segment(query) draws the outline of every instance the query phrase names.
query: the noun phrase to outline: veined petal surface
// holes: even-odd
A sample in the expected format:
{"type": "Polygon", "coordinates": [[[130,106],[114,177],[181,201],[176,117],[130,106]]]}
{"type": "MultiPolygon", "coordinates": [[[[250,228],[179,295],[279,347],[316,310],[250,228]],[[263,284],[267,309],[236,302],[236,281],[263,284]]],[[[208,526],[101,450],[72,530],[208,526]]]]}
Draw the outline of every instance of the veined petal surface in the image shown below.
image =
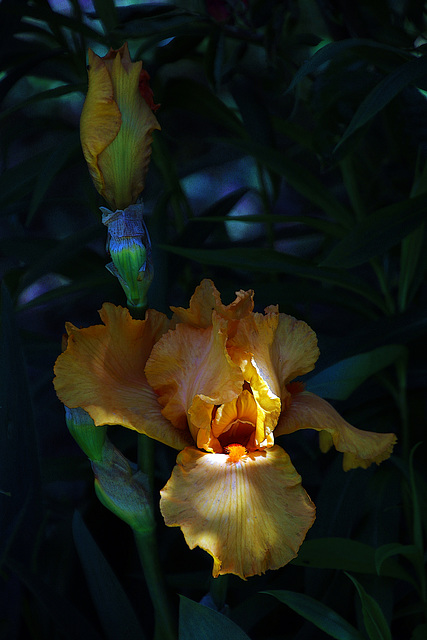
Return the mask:
{"type": "Polygon", "coordinates": [[[396,442],[396,436],[391,433],[376,433],[357,429],[344,420],[332,406],[326,401],[314,394],[304,391],[292,396],[292,401],[290,405],[282,414],[277,428],[275,432],[276,436],[302,429],[314,429],[321,432],[326,431],[330,437],[323,437],[321,443],[322,450],[326,451],[329,443],[334,445],[336,449],[344,454],[343,461],[343,467],[345,471],[358,467],[367,468],[373,463],[379,464],[390,457],[393,447],[396,442]]]}
{"type": "Polygon", "coordinates": [[[177,427],[185,428],[194,401],[198,402],[198,410],[193,409],[189,427],[196,442],[198,429],[210,430],[210,423],[205,423],[209,414],[209,406],[219,405],[232,400],[242,391],[243,377],[239,367],[232,362],[226,350],[227,332],[227,322],[214,312],[212,325],[205,329],[198,328],[185,324],[178,324],[175,329],[164,335],[154,347],[148,360],[145,371],[149,383],[158,395],[159,401],[163,407],[162,413],[177,427]],[[207,409],[203,410],[200,400],[207,405],[207,409]],[[199,416],[203,423],[197,422],[199,416]]]}
{"type": "Polygon", "coordinates": [[[149,309],[145,320],[132,319],[127,309],[106,303],[99,313],[104,324],[81,329],[67,323],[68,341],[67,350],[59,356],[55,365],[55,389],[60,400],[70,408],[82,407],[89,413],[96,425],[117,424],[136,430],[173,447],[179,449],[192,442],[187,431],[179,431],[163,416],[155,394],[148,384],[144,372],[144,367],[153,345],[168,328],[169,322],[164,314],[149,309]]]}
{"type": "Polygon", "coordinates": [[[198,546],[207,551],[214,559],[213,577],[231,572],[243,578],[281,567],[294,558],[315,518],[315,508],[301,485],[301,478],[292,465],[286,452],[280,447],[275,446],[265,451],[256,451],[233,463],[227,454],[205,453],[193,447],[185,448],[178,456],[171,478],[161,492],[160,508],[167,526],[180,526],[190,549],[198,546]]]}

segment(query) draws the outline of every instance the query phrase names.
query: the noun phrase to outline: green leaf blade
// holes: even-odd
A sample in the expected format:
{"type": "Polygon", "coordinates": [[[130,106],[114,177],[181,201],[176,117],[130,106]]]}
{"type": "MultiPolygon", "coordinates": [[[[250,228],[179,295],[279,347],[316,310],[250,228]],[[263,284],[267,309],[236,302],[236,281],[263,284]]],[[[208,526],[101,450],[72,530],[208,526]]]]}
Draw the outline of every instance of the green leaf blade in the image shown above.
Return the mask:
{"type": "Polygon", "coordinates": [[[383,613],[380,607],[374,598],[368,594],[362,586],[354,577],[347,573],[346,574],[353,583],[356,588],[361,601],[362,609],[362,613],[366,630],[369,636],[370,640],[392,640],[391,632],[383,613]]]}
{"type": "Polygon", "coordinates": [[[394,362],[399,358],[404,356],[407,353],[405,347],[401,345],[387,345],[368,352],[347,358],[327,368],[310,378],[307,384],[307,390],[323,397],[339,400],[345,400],[366,380],[394,362]]]}
{"type": "Polygon", "coordinates": [[[427,206],[427,194],[424,194],[378,210],[355,226],[349,234],[339,242],[325,259],[319,265],[323,267],[330,267],[349,268],[358,266],[379,255],[383,254],[398,243],[416,228],[420,226],[425,219],[427,206]]]}
{"type": "Polygon", "coordinates": [[[276,598],[281,602],[287,605],[294,611],[337,640],[363,640],[363,636],[341,616],[333,610],[322,603],[307,595],[285,590],[278,590],[276,591],[267,591],[263,592],[276,598]]]}
{"type": "Polygon", "coordinates": [[[81,560],[91,594],[103,628],[108,640],[144,640],[145,635],[123,588],[95,542],[85,524],[81,515],[76,510],[73,520],[73,534],[78,553],[81,560]]]}
{"type": "Polygon", "coordinates": [[[222,637],[228,640],[249,640],[249,637],[232,621],[224,615],[210,608],[195,602],[181,595],[180,604],[179,640],[217,640],[222,637]]]}

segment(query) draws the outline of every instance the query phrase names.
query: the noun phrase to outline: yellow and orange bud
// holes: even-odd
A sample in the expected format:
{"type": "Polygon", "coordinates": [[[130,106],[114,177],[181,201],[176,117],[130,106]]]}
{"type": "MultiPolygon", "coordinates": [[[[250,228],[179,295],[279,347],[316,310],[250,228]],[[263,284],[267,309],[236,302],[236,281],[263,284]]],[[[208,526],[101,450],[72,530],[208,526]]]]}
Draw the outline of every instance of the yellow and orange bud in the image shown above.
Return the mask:
{"type": "Polygon", "coordinates": [[[88,71],[89,81],[88,91],[81,116],[80,127],[80,135],[83,152],[96,188],[113,210],[123,209],[136,202],[145,185],[145,179],[151,155],[152,132],[161,127],[153,113],[159,106],[154,104],[151,90],[148,83],[149,77],[147,72],[143,70],[141,61],[131,62],[127,43],[119,49],[111,50],[102,58],[90,50],[88,71]]]}

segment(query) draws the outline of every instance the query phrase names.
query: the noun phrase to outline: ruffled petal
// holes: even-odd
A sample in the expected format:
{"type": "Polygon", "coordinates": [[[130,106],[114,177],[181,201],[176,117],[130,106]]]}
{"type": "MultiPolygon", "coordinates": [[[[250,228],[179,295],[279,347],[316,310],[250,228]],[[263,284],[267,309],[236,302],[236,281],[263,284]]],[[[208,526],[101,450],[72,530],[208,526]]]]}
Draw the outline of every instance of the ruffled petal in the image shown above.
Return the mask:
{"type": "Polygon", "coordinates": [[[103,196],[105,192],[105,181],[98,164],[98,158],[104,149],[109,146],[119,132],[121,124],[121,116],[120,111],[114,99],[113,85],[107,68],[103,60],[89,49],[89,82],[88,91],[81,115],[80,126],[80,134],[83,153],[96,188],[103,196]]]}
{"type": "Polygon", "coordinates": [[[281,411],[280,384],[275,371],[272,360],[272,349],[278,324],[278,314],[269,314],[265,316],[258,313],[253,313],[240,321],[235,335],[229,342],[229,352],[233,361],[240,366],[246,382],[250,385],[256,402],[258,406],[255,441],[257,446],[265,446],[270,435],[269,443],[271,443],[272,433],[277,423],[281,411]]]}
{"type": "Polygon", "coordinates": [[[252,290],[246,291],[240,290],[236,292],[236,297],[235,301],[228,305],[222,304],[220,294],[212,281],[208,279],[204,279],[196,289],[190,300],[189,308],[185,309],[181,307],[170,307],[174,314],[175,321],[187,323],[196,327],[206,328],[212,325],[212,313],[214,310],[223,318],[230,321],[238,320],[243,317],[251,313],[253,309],[253,299],[254,293],[252,290]]]}
{"type": "Polygon", "coordinates": [[[106,303],[99,313],[104,324],[80,329],[69,323],[66,328],[69,335],[67,350],[56,360],[54,385],[58,396],[65,405],[71,408],[81,407],[87,411],[97,425],[116,424],[144,433],[175,448],[180,449],[192,442],[188,431],[179,431],[163,416],[155,394],[148,384],[144,372],[144,367],[153,345],[168,328],[169,322],[165,315],[150,309],[144,321],[132,319],[127,309],[106,303]]]}
{"type": "Polygon", "coordinates": [[[281,389],[292,380],[307,373],[313,369],[320,353],[317,344],[317,338],[315,332],[303,321],[297,320],[291,316],[280,313],[276,332],[272,349],[272,362],[281,385],[281,389]]]}
{"type": "Polygon", "coordinates": [[[288,456],[282,448],[276,446],[263,452],[257,451],[235,462],[226,454],[210,454],[191,447],[184,449],[178,456],[171,478],[161,492],[160,508],[167,526],[180,526],[190,549],[198,546],[207,551],[214,559],[213,576],[232,573],[244,578],[282,567],[296,556],[299,548],[315,518],[315,507],[301,485],[301,478],[292,465],[288,456]]]}
{"type": "Polygon", "coordinates": [[[197,443],[197,431],[201,429],[210,430],[210,423],[198,422],[196,417],[208,415],[214,405],[230,401],[242,391],[243,377],[239,368],[231,361],[226,349],[226,321],[213,313],[213,325],[205,329],[196,328],[185,324],[180,324],[163,336],[154,347],[146,366],[145,371],[149,383],[158,395],[159,401],[163,407],[162,414],[175,425],[180,428],[187,424],[190,410],[196,397],[208,405],[205,411],[192,411],[192,419],[189,424],[194,439],[197,443]]]}
{"type": "Polygon", "coordinates": [[[344,420],[329,403],[316,395],[305,391],[292,396],[292,401],[288,409],[284,411],[280,418],[279,424],[275,432],[276,436],[287,433],[291,433],[300,429],[314,429],[321,432],[326,432],[329,436],[322,436],[320,444],[322,451],[327,451],[332,442],[337,450],[344,453],[343,462],[344,471],[358,467],[367,468],[373,463],[379,464],[390,457],[392,450],[397,439],[393,433],[375,433],[357,429],[344,420]]]}

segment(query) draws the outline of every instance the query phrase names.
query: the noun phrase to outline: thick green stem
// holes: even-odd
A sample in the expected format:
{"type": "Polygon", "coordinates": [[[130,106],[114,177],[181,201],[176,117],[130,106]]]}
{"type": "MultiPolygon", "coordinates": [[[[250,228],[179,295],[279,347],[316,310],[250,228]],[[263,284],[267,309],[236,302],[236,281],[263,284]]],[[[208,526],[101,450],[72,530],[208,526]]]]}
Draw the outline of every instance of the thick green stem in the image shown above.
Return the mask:
{"type": "Polygon", "coordinates": [[[155,532],[145,533],[134,531],[135,540],[143,571],[154,609],[155,619],[155,629],[154,640],[177,640],[177,629],[172,614],[163,574],[160,564],[155,532]]]}
{"type": "Polygon", "coordinates": [[[221,575],[215,578],[211,578],[210,590],[210,594],[215,605],[217,610],[221,612],[224,607],[226,600],[228,584],[229,575],[221,575]]]}
{"type": "Polygon", "coordinates": [[[155,445],[155,441],[144,434],[138,434],[138,443],[137,447],[138,463],[139,468],[148,478],[151,494],[153,493],[154,485],[155,455],[154,447],[155,445]]]}

